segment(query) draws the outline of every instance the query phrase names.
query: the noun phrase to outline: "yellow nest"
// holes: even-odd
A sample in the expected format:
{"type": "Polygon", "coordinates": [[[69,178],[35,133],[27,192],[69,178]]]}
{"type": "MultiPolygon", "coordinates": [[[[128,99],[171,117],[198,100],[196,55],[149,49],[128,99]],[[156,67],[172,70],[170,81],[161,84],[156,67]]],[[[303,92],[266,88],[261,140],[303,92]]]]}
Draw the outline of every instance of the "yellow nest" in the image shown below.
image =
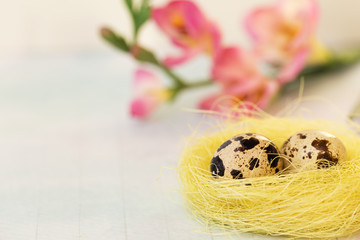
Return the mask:
{"type": "Polygon", "coordinates": [[[298,238],[318,238],[322,239],[349,236],[360,229],[360,139],[347,125],[321,120],[312,120],[268,117],[264,119],[248,118],[236,123],[226,123],[211,134],[193,139],[185,149],[179,167],[179,173],[182,184],[182,193],[193,216],[208,227],[218,227],[232,231],[241,232],[250,232],[298,238]],[[215,151],[224,141],[237,134],[250,132],[262,134],[270,139],[280,148],[286,139],[294,133],[308,129],[318,129],[326,131],[338,137],[345,144],[347,151],[347,160],[341,164],[327,169],[321,169],[277,176],[273,176],[244,179],[214,179],[210,172],[210,161],[215,151]]]}

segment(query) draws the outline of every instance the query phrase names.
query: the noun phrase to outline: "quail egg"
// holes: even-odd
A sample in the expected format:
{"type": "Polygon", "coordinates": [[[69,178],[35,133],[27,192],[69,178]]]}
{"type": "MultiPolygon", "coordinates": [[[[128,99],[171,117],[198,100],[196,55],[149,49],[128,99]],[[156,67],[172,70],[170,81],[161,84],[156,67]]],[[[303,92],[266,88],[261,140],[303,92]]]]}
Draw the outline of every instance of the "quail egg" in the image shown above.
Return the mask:
{"type": "Polygon", "coordinates": [[[296,133],[286,140],[282,147],[281,152],[286,159],[284,162],[284,167],[290,170],[298,169],[301,170],[310,170],[314,169],[327,168],[336,164],[342,161],[346,158],[346,149],[342,142],[336,137],[328,132],[317,130],[306,130],[296,133]]]}
{"type": "Polygon", "coordinates": [[[283,169],[283,159],[279,157],[279,149],[269,139],[261,135],[253,133],[245,133],[233,137],[222,144],[216,151],[211,161],[210,170],[212,174],[215,178],[221,177],[238,179],[271,175],[278,173],[279,171],[283,169]]]}

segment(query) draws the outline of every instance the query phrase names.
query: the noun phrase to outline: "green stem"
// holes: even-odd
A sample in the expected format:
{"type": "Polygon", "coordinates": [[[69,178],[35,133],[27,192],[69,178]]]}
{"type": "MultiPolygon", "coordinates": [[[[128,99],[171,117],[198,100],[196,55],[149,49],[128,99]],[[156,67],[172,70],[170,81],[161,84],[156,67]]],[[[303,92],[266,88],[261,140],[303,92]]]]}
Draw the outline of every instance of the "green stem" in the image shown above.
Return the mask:
{"type": "Polygon", "coordinates": [[[212,80],[210,79],[200,81],[189,83],[188,83],[182,79],[182,78],[177,75],[170,69],[162,63],[159,60],[157,66],[165,72],[170,78],[174,80],[175,84],[177,89],[182,90],[186,88],[195,88],[205,86],[212,84],[212,80]]]}
{"type": "Polygon", "coordinates": [[[134,10],[133,1],[131,0],[124,0],[124,3],[127,8],[129,14],[132,20],[133,30],[133,34],[132,45],[135,45],[137,43],[137,39],[136,22],[136,18],[134,10]]]}
{"type": "Polygon", "coordinates": [[[335,53],[331,54],[332,56],[331,60],[325,63],[317,65],[311,65],[306,67],[298,76],[302,76],[317,75],[325,72],[334,71],[345,68],[352,65],[356,63],[360,60],[360,49],[357,49],[352,51],[347,51],[340,53],[335,53]]]}
{"type": "Polygon", "coordinates": [[[186,82],[167,67],[163,64],[159,62],[159,63],[157,66],[161,69],[174,81],[175,85],[175,86],[170,89],[172,91],[172,95],[170,100],[174,100],[183,90],[187,89],[196,88],[209,85],[213,83],[212,82],[211,80],[205,80],[193,82],[190,83],[186,82]]]}
{"type": "Polygon", "coordinates": [[[187,83],[187,88],[196,88],[204,86],[207,86],[213,84],[213,81],[211,79],[207,79],[205,80],[199,81],[191,83],[187,83]]]}
{"type": "Polygon", "coordinates": [[[173,92],[172,93],[170,100],[173,101],[183,90],[197,88],[199,87],[211,85],[213,83],[212,80],[208,79],[210,80],[205,80],[194,82],[184,84],[186,85],[180,86],[178,86],[168,89],[173,92]]]}
{"type": "Polygon", "coordinates": [[[344,69],[360,61],[360,49],[356,49],[356,50],[340,52],[341,53],[333,53],[331,54],[332,56],[330,60],[324,63],[315,65],[309,65],[304,68],[299,74],[297,78],[295,80],[284,85],[283,90],[286,91],[287,89],[291,89],[298,84],[299,80],[305,77],[305,79],[312,76],[316,76],[325,73],[332,72],[344,69]]]}
{"type": "MultiPolygon", "coordinates": [[[[182,90],[190,88],[195,88],[211,84],[211,80],[208,80],[191,83],[188,83],[175,73],[158,59],[153,52],[146,49],[138,45],[138,37],[139,31],[142,25],[149,19],[150,15],[150,6],[148,0],[142,0],[140,8],[138,8],[133,4],[133,0],[123,0],[126,6],[131,17],[133,25],[133,38],[129,48],[127,52],[130,52],[133,57],[138,61],[154,65],[161,69],[167,76],[173,80],[174,86],[170,90],[172,91],[172,95],[171,99],[174,99],[182,90]]],[[[107,37],[106,40],[116,47],[124,51],[127,49],[118,47],[119,44],[115,44],[112,38],[107,37]]]]}
{"type": "Polygon", "coordinates": [[[175,100],[175,99],[183,90],[187,89],[196,88],[209,85],[213,83],[212,82],[211,80],[205,80],[194,82],[189,83],[184,81],[183,79],[176,75],[176,74],[163,64],[159,62],[159,63],[157,66],[161,69],[174,81],[175,85],[175,86],[170,89],[172,91],[172,95],[170,99],[171,101],[175,100]]]}
{"type": "MultiPolygon", "coordinates": [[[[138,40],[138,31],[134,31],[133,34],[133,41],[132,39],[133,44],[137,44],[138,40]]],[[[134,23],[134,27],[135,29],[135,25],[134,23]]]]}
{"type": "Polygon", "coordinates": [[[162,63],[159,60],[157,66],[165,72],[174,82],[178,88],[183,88],[187,86],[187,85],[183,79],[177,75],[162,63]]]}
{"type": "Polygon", "coordinates": [[[133,57],[137,60],[144,63],[151,64],[161,69],[169,78],[173,80],[173,86],[170,90],[172,91],[172,98],[170,99],[173,99],[183,90],[190,88],[194,88],[203,86],[211,84],[213,82],[210,80],[206,80],[190,83],[187,82],[182,78],[175,73],[157,58],[153,52],[145,48],[138,45],[134,45],[133,47],[132,45],[130,52],[133,57]]]}

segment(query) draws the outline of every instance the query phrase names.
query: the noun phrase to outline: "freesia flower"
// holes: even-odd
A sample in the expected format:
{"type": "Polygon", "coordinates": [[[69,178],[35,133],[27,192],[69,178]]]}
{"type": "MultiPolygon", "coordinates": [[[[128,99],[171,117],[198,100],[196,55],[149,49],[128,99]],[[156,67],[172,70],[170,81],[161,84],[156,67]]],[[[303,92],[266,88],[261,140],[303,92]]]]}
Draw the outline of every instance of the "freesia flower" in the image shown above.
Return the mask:
{"type": "Polygon", "coordinates": [[[273,64],[273,66],[279,69],[279,79],[281,83],[289,82],[295,78],[305,65],[311,53],[311,48],[314,44],[315,38],[314,34],[318,19],[318,7],[315,0],[280,0],[275,5],[258,8],[251,12],[247,17],[245,21],[245,25],[248,32],[253,41],[255,50],[264,57],[265,60],[273,64]]]}
{"type": "Polygon", "coordinates": [[[133,117],[143,119],[147,117],[162,103],[169,99],[171,93],[163,87],[160,82],[158,78],[152,73],[146,70],[138,69],[135,73],[134,81],[135,95],[133,99],[130,104],[130,113],[133,117]]]}
{"type": "Polygon", "coordinates": [[[212,76],[215,82],[220,83],[222,90],[222,92],[209,97],[202,100],[198,106],[202,109],[208,109],[219,110],[218,106],[216,106],[217,101],[223,103],[221,100],[222,98],[226,100],[226,107],[232,107],[233,103],[236,102],[235,98],[241,101],[255,104],[261,108],[265,108],[277,91],[279,87],[279,83],[275,80],[263,75],[259,68],[259,61],[256,55],[254,54],[235,47],[228,47],[221,50],[215,58],[212,70],[212,76]]]}
{"type": "Polygon", "coordinates": [[[166,6],[152,9],[152,17],[163,32],[169,36],[173,44],[181,48],[183,52],[181,56],[173,57],[169,57],[165,59],[165,64],[168,66],[173,66],[182,63],[196,55],[203,52],[208,54],[214,56],[219,48],[221,36],[219,31],[213,23],[206,19],[201,11],[193,2],[184,0],[179,0],[177,1],[172,1],[166,5],[166,6]]]}

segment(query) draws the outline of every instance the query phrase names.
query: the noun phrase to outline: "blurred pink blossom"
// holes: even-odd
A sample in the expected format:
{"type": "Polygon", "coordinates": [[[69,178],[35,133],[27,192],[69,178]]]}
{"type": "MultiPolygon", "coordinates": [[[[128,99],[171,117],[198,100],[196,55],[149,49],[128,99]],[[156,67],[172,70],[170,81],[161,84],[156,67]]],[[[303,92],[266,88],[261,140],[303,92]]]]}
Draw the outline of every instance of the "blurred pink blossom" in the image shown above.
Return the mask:
{"type": "Polygon", "coordinates": [[[169,36],[172,42],[183,50],[182,56],[172,57],[167,57],[164,63],[168,66],[174,66],[182,63],[200,53],[204,52],[212,56],[215,55],[220,46],[221,36],[217,27],[205,17],[201,11],[193,2],[184,0],[170,1],[166,6],[152,9],[152,17],[163,32],[169,36]]]}
{"type": "Polygon", "coordinates": [[[217,101],[223,103],[222,98],[225,99],[227,98],[226,103],[227,107],[232,107],[233,102],[236,102],[234,98],[241,101],[255,104],[261,108],[265,108],[268,104],[279,88],[279,84],[275,79],[271,79],[263,75],[260,70],[257,56],[251,52],[247,52],[237,47],[228,47],[220,50],[213,63],[212,74],[214,81],[220,84],[222,88],[222,92],[209,97],[202,100],[198,106],[202,109],[206,109],[219,110],[217,106],[217,101]]]}
{"type": "Polygon", "coordinates": [[[152,73],[146,70],[140,69],[135,71],[134,84],[135,93],[133,98],[130,104],[130,113],[133,117],[143,119],[147,117],[162,103],[168,100],[170,95],[168,91],[161,84],[158,78],[152,73]]]}
{"type": "Polygon", "coordinates": [[[249,14],[245,20],[245,26],[249,34],[253,41],[254,49],[263,56],[266,61],[270,63],[275,67],[279,69],[278,78],[281,83],[285,83],[293,80],[304,67],[308,58],[311,53],[311,46],[316,36],[314,36],[319,14],[317,5],[315,0],[280,0],[275,4],[270,6],[257,8],[249,14]]]}

